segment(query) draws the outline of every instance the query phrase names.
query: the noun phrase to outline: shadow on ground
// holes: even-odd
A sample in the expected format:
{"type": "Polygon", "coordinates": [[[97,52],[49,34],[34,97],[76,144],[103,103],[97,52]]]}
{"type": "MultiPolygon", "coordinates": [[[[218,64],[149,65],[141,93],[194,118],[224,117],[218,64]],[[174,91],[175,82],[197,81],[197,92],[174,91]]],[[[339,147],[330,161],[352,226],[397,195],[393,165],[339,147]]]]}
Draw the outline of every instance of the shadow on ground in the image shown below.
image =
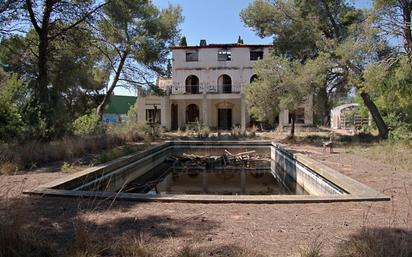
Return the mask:
{"type": "Polygon", "coordinates": [[[52,248],[57,249],[63,249],[75,241],[79,230],[86,231],[88,235],[93,241],[110,244],[123,238],[144,236],[152,241],[157,242],[170,238],[190,238],[197,240],[219,227],[219,223],[199,215],[193,214],[192,216],[185,214],[178,218],[170,216],[161,211],[148,215],[141,215],[130,210],[136,205],[146,203],[119,201],[102,201],[90,199],[77,199],[41,197],[30,196],[14,199],[0,199],[0,223],[3,225],[12,223],[30,231],[34,231],[49,241],[52,248]]]}

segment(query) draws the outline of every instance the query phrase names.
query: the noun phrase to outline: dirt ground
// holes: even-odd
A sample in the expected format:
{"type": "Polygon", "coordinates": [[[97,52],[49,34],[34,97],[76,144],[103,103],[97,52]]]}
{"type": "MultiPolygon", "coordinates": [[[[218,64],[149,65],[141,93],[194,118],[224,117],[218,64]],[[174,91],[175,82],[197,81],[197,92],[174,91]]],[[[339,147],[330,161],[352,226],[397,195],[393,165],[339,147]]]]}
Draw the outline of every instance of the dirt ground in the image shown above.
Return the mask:
{"type": "Polygon", "coordinates": [[[397,170],[375,161],[371,161],[339,149],[333,154],[323,153],[321,148],[306,146],[297,149],[351,177],[393,198],[388,202],[290,204],[201,204],[179,203],[153,203],[96,201],[92,199],[77,199],[29,196],[23,195],[22,191],[67,175],[60,172],[53,173],[40,171],[11,176],[0,176],[0,215],[10,220],[16,220],[26,226],[38,229],[46,235],[53,244],[61,246],[72,240],[78,223],[87,224],[88,231],[104,244],[110,244],[115,240],[132,235],[141,235],[160,250],[165,256],[169,256],[181,247],[189,245],[206,252],[211,256],[222,256],[228,249],[245,248],[269,256],[288,256],[298,251],[298,247],[306,245],[316,239],[322,240],[324,246],[323,251],[326,256],[330,256],[337,244],[359,232],[362,227],[368,227],[380,229],[389,229],[404,228],[412,234],[412,171],[397,170]]]}

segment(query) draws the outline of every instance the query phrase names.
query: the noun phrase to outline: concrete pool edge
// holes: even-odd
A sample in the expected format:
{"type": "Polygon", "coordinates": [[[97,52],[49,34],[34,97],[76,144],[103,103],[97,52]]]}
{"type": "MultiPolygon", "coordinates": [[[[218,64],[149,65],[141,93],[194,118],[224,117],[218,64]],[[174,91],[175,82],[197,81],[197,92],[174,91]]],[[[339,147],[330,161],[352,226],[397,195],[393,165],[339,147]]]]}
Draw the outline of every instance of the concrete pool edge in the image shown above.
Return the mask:
{"type": "Polygon", "coordinates": [[[337,202],[360,201],[390,201],[389,197],[313,159],[307,156],[297,153],[280,144],[274,143],[270,141],[260,141],[168,141],[150,148],[141,152],[122,157],[118,159],[69,175],[63,178],[40,186],[32,190],[22,192],[26,194],[51,196],[74,197],[87,197],[105,199],[109,198],[113,199],[137,201],[178,202],[219,203],[318,203],[337,202]],[[56,189],[61,185],[67,184],[85,177],[98,174],[103,174],[112,172],[119,168],[133,163],[152,154],[157,153],[157,151],[171,147],[191,147],[195,148],[200,146],[207,147],[209,146],[230,148],[242,146],[251,147],[277,147],[281,149],[301,164],[312,169],[315,173],[348,192],[348,194],[334,195],[244,195],[187,195],[183,194],[179,195],[152,196],[144,194],[129,193],[117,192],[119,193],[107,192],[85,191],[77,191],[65,189],[56,189]]]}

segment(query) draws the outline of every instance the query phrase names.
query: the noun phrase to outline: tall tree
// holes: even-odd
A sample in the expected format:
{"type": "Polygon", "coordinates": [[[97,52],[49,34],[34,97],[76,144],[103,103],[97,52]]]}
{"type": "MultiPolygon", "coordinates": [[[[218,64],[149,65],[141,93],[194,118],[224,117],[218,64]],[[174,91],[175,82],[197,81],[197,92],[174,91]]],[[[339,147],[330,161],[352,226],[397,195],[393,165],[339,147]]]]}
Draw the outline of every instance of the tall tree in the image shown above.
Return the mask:
{"type": "MultiPolygon", "coordinates": [[[[259,36],[274,36],[274,54],[286,57],[292,60],[297,60],[304,64],[309,60],[315,60],[320,56],[329,56],[328,60],[329,66],[318,69],[319,76],[327,75],[323,86],[317,88],[317,100],[322,100],[324,104],[322,113],[324,117],[328,116],[330,106],[328,102],[332,93],[346,88],[350,79],[349,75],[355,75],[361,78],[367,63],[359,63],[360,51],[350,51],[352,59],[346,62],[342,62],[342,57],[345,53],[339,51],[340,45],[353,39],[353,27],[356,27],[366,19],[361,10],[356,9],[348,4],[343,0],[323,1],[295,0],[279,0],[275,1],[261,0],[255,0],[252,4],[242,11],[241,18],[245,23],[257,32],[259,36]],[[355,66],[361,70],[350,73],[344,71],[352,71],[355,66]],[[363,65],[353,66],[354,63],[363,65]]],[[[381,136],[386,138],[388,131],[379,111],[366,91],[362,90],[361,84],[350,84],[357,86],[363,96],[365,104],[369,109],[378,127],[381,136]]],[[[360,33],[354,33],[362,40],[360,33]]],[[[372,59],[364,59],[369,62],[372,59]]]]}
{"type": "MultiPolygon", "coordinates": [[[[67,32],[64,39],[59,39],[53,40],[50,44],[51,54],[49,57],[48,66],[49,82],[53,87],[48,88],[49,93],[53,100],[55,108],[54,129],[53,135],[57,137],[61,136],[70,131],[71,121],[81,115],[89,111],[97,106],[98,92],[104,85],[108,78],[108,73],[105,67],[100,65],[102,59],[91,46],[93,38],[87,30],[80,28],[74,28],[67,32]],[[77,44],[80,40],[82,44],[77,44]]],[[[28,97],[31,98],[37,73],[37,67],[36,45],[38,44],[37,35],[34,31],[31,31],[24,36],[13,36],[3,40],[0,44],[0,66],[9,73],[13,73],[23,82],[29,86],[29,92],[28,97]]],[[[28,127],[26,130],[28,137],[36,136],[36,127],[32,127],[33,119],[37,118],[35,109],[30,105],[25,107],[26,111],[22,111],[21,115],[28,127]]]]}
{"type": "MultiPolygon", "coordinates": [[[[62,40],[69,31],[76,28],[84,22],[91,19],[107,2],[96,1],[76,1],[54,0],[45,0],[41,1],[25,0],[24,3],[25,14],[30,22],[31,26],[37,37],[37,47],[36,51],[37,63],[37,71],[35,83],[31,83],[33,90],[32,107],[37,110],[36,114],[39,118],[36,123],[42,123],[44,133],[40,136],[46,139],[50,139],[54,134],[55,121],[57,117],[56,113],[58,97],[54,93],[53,87],[58,86],[51,84],[48,64],[49,65],[53,50],[51,46],[54,40],[62,40]]],[[[32,122],[36,122],[35,118],[32,122]]]]}
{"type": "Polygon", "coordinates": [[[99,23],[97,34],[98,41],[96,45],[104,55],[112,73],[112,78],[106,92],[104,98],[97,108],[97,114],[101,115],[116,87],[122,82],[122,85],[131,85],[136,87],[145,86],[153,86],[150,78],[157,74],[165,74],[165,66],[169,52],[169,46],[173,45],[177,42],[179,34],[178,24],[182,21],[181,11],[180,7],[170,6],[166,9],[160,10],[148,0],[120,0],[109,3],[104,9],[104,17],[99,23]]]}
{"type": "Polygon", "coordinates": [[[403,48],[407,55],[409,60],[409,63],[412,64],[412,23],[412,0],[374,0],[374,12],[376,19],[375,24],[385,35],[402,39],[403,45],[402,43],[403,48]]]}
{"type": "Polygon", "coordinates": [[[179,43],[179,47],[180,46],[186,47],[187,45],[187,41],[185,36],[184,36],[182,37],[181,38],[179,43]]]}
{"type": "Polygon", "coordinates": [[[319,68],[316,64],[311,61],[304,65],[297,61],[292,61],[283,57],[268,56],[256,62],[255,69],[258,78],[252,82],[249,86],[245,88],[245,95],[251,114],[259,119],[271,121],[276,114],[283,110],[289,110],[291,119],[291,136],[294,137],[296,116],[295,113],[301,104],[307,101],[307,97],[313,93],[315,89],[324,83],[325,77],[318,76],[314,70],[319,68]]]}

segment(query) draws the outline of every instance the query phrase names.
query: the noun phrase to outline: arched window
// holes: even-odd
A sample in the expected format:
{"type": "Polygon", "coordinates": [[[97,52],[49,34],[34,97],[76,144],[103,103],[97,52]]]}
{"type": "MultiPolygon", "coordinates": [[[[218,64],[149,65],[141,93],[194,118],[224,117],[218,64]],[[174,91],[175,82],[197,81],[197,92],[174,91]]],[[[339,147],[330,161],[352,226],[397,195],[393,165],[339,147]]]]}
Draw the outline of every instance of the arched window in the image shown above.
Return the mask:
{"type": "Polygon", "coordinates": [[[250,79],[250,83],[254,82],[258,77],[255,73],[250,79]]]}
{"type": "Polygon", "coordinates": [[[191,123],[199,121],[199,107],[195,104],[189,104],[186,108],[186,123],[191,123]]]}
{"type": "Polygon", "coordinates": [[[185,92],[189,94],[199,94],[199,80],[197,76],[193,75],[192,75],[188,77],[187,76],[185,83],[185,92]]]}
{"type": "Polygon", "coordinates": [[[225,74],[219,76],[218,81],[218,89],[220,93],[231,93],[232,91],[232,80],[230,76],[225,74]]]}
{"type": "Polygon", "coordinates": [[[226,48],[225,48],[218,50],[217,58],[218,56],[218,61],[231,61],[231,50],[226,48]]]}

